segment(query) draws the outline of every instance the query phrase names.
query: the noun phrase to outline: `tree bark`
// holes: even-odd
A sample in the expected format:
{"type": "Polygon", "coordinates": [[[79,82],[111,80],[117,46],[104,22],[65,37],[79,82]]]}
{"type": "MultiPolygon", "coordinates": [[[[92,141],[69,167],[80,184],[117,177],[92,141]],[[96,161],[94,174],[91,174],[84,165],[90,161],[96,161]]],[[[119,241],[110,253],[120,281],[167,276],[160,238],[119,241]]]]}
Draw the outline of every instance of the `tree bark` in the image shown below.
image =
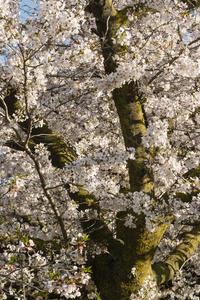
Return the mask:
{"type": "Polygon", "coordinates": [[[168,257],[168,258],[161,262],[154,263],[152,267],[156,278],[157,284],[160,285],[170,280],[175,276],[185,263],[192,255],[198,246],[200,242],[200,227],[199,225],[195,227],[189,232],[185,233],[182,237],[182,241],[168,257]]]}

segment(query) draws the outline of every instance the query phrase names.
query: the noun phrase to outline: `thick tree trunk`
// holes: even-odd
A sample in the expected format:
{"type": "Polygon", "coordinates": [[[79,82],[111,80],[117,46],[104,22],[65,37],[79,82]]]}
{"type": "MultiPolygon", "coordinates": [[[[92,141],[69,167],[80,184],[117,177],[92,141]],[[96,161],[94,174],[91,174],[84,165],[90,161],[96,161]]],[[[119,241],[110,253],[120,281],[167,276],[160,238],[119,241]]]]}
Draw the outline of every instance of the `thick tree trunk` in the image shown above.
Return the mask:
{"type": "MultiPolygon", "coordinates": [[[[191,240],[190,244],[187,243],[187,251],[183,259],[183,253],[178,250],[174,256],[169,258],[165,263],[166,268],[161,271],[158,267],[158,265],[154,265],[153,271],[151,266],[155,251],[165,231],[173,218],[171,217],[169,222],[161,222],[157,221],[157,229],[152,233],[147,230],[145,222],[145,217],[142,215],[138,216],[137,228],[133,229],[125,227],[123,221],[127,214],[127,212],[118,213],[117,230],[117,238],[123,243],[117,256],[117,261],[110,262],[106,261],[105,271],[103,273],[107,275],[100,280],[104,284],[99,284],[97,277],[95,281],[102,296],[102,300],[113,299],[127,300],[131,293],[137,293],[145,279],[152,273],[158,285],[172,278],[175,274],[175,272],[168,277],[168,273],[173,261],[176,266],[175,271],[179,268],[185,260],[194,250],[199,242],[197,238],[191,240]],[[134,278],[131,274],[132,267],[136,267],[136,275],[134,278]],[[111,283],[107,289],[106,281],[111,283]],[[120,273],[115,272],[120,268],[120,273]],[[164,278],[161,282],[160,277],[164,278]]],[[[135,160],[130,160],[128,164],[130,185],[130,191],[145,191],[153,197],[154,185],[153,173],[150,167],[147,167],[146,161],[151,160],[151,151],[147,152],[142,142],[142,138],[146,133],[145,115],[142,106],[145,100],[140,93],[136,82],[132,81],[113,91],[113,99],[115,103],[120,121],[125,144],[126,147],[133,147],[136,151],[135,160]]],[[[93,13],[96,18],[98,33],[100,38],[104,36],[106,43],[102,43],[102,51],[104,58],[105,71],[108,74],[116,71],[117,65],[112,56],[117,53],[126,52],[126,47],[117,44],[113,44],[112,39],[119,28],[125,26],[128,22],[125,10],[120,12],[115,10],[111,1],[94,0],[88,5],[87,10],[93,13]]],[[[96,268],[94,265],[95,274],[101,266],[100,265],[96,268]]],[[[185,249],[185,243],[179,247],[185,249]]],[[[190,239],[191,235],[186,238],[190,239]]],[[[134,213],[129,211],[128,213],[134,213]]]]}

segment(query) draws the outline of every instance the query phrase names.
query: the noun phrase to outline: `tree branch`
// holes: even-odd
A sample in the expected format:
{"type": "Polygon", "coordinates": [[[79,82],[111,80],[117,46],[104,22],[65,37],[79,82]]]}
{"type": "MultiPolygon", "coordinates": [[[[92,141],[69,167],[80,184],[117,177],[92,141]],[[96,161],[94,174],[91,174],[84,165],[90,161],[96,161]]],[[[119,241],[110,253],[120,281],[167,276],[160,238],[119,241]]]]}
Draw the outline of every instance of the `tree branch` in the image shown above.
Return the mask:
{"type": "Polygon", "coordinates": [[[198,225],[193,229],[189,232],[183,234],[183,240],[176,248],[168,257],[165,261],[161,262],[154,263],[152,266],[156,280],[158,285],[160,285],[172,279],[178,272],[183,265],[192,255],[198,246],[200,242],[200,226],[198,225]]]}
{"type": "MultiPolygon", "coordinates": [[[[74,161],[77,157],[75,150],[69,145],[65,143],[61,137],[60,137],[48,127],[47,120],[43,119],[44,123],[42,127],[36,128],[32,127],[30,134],[30,120],[26,120],[25,122],[19,122],[20,127],[26,132],[29,137],[26,139],[26,143],[12,141],[8,141],[4,144],[17,150],[24,151],[24,149],[34,162],[40,179],[43,190],[50,203],[53,210],[58,221],[63,234],[64,239],[67,243],[67,237],[62,218],[57,208],[54,200],[50,192],[49,186],[47,186],[44,177],[43,177],[39,163],[34,154],[34,146],[37,144],[44,143],[51,155],[52,162],[53,166],[60,168],[64,168],[66,164],[74,161]]],[[[82,218],[81,222],[84,232],[89,233],[92,240],[96,241],[101,240],[102,243],[112,238],[112,234],[108,228],[102,214],[97,200],[94,195],[89,194],[81,185],[77,187],[79,191],[71,194],[69,185],[67,183],[65,186],[71,198],[79,204],[79,210],[93,209],[97,211],[98,217],[89,220],[84,217],[82,218]]],[[[12,115],[16,109],[21,109],[21,108],[16,97],[16,90],[10,87],[4,102],[9,115],[12,115]]]]}

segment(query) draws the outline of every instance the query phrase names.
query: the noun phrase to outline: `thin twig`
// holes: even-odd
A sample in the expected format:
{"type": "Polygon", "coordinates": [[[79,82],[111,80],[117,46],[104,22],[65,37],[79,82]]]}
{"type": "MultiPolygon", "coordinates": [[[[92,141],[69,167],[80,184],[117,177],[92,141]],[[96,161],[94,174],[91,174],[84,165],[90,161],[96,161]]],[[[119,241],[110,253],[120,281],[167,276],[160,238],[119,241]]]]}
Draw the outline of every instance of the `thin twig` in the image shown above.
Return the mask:
{"type": "Polygon", "coordinates": [[[8,276],[9,275],[0,274],[0,277],[2,277],[6,278],[11,281],[13,282],[17,282],[22,284],[26,284],[25,285],[37,290],[41,292],[45,292],[45,290],[43,290],[37,287],[23,281],[18,279],[13,279],[8,276]]]}

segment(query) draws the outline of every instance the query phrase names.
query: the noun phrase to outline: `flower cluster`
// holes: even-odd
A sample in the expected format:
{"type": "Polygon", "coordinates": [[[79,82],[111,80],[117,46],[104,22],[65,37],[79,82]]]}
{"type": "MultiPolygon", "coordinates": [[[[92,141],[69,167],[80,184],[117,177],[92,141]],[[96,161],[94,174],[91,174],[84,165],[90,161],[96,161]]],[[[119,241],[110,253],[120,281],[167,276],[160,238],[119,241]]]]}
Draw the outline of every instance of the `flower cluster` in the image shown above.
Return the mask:
{"type": "MultiPolygon", "coordinates": [[[[140,0],[112,1],[117,10],[124,9],[122,17],[128,19],[110,39],[99,37],[94,16],[86,12],[87,0],[38,0],[38,8],[22,21],[20,17],[21,6],[18,0],[0,0],[0,22],[1,38],[0,61],[0,237],[2,243],[0,260],[1,290],[5,290],[0,297],[6,297],[6,293],[23,298],[26,292],[40,300],[49,294],[67,298],[81,297],[81,287],[88,288],[88,299],[98,298],[95,288],[90,292],[88,286],[91,282],[90,271],[86,266],[87,259],[107,252],[106,244],[97,243],[89,246],[81,225],[84,221],[104,222],[115,238],[116,222],[119,211],[126,212],[123,220],[127,230],[134,230],[139,216],[144,216],[146,228],[152,233],[157,229],[157,221],[169,224],[169,216],[173,214],[176,220],[169,230],[176,234],[184,222],[192,224],[199,221],[200,204],[199,181],[200,147],[200,89],[199,85],[200,67],[199,52],[200,10],[190,12],[185,1],[171,0],[140,0]],[[127,125],[120,122],[111,92],[132,81],[143,99],[135,99],[142,108],[146,128],[141,136],[134,136],[134,129],[128,137],[122,135],[122,127],[127,125]],[[143,163],[151,171],[154,188],[150,196],[146,191],[130,190],[128,167],[133,162],[143,163]],[[117,66],[115,72],[105,74],[103,54],[110,49],[113,63],[117,66]],[[95,205],[86,200],[81,211],[76,195],[82,189],[95,200],[95,205]],[[148,157],[148,161],[139,155],[141,147],[148,157]],[[58,168],[56,154],[65,167],[58,168]],[[69,164],[67,153],[76,153],[69,164]],[[59,137],[60,144],[54,144],[53,137],[59,137]],[[67,243],[63,241],[63,230],[66,235],[67,243]],[[125,147],[130,144],[138,149],[125,147]],[[117,48],[126,50],[116,52],[117,48]]],[[[155,287],[150,278],[145,281],[138,295],[131,295],[131,299],[155,298],[155,287]]],[[[165,237],[159,248],[166,254],[166,248],[172,249],[176,244],[165,237]]],[[[185,287],[174,282],[178,296],[183,292],[185,287]]],[[[107,20],[107,36],[113,19],[109,16],[107,20]]],[[[132,120],[132,115],[130,110],[130,131],[137,125],[132,120]]],[[[198,271],[198,255],[195,266],[198,271]]],[[[174,289],[170,297],[176,297],[174,289]]],[[[190,289],[185,289],[188,298],[190,289]]]]}

